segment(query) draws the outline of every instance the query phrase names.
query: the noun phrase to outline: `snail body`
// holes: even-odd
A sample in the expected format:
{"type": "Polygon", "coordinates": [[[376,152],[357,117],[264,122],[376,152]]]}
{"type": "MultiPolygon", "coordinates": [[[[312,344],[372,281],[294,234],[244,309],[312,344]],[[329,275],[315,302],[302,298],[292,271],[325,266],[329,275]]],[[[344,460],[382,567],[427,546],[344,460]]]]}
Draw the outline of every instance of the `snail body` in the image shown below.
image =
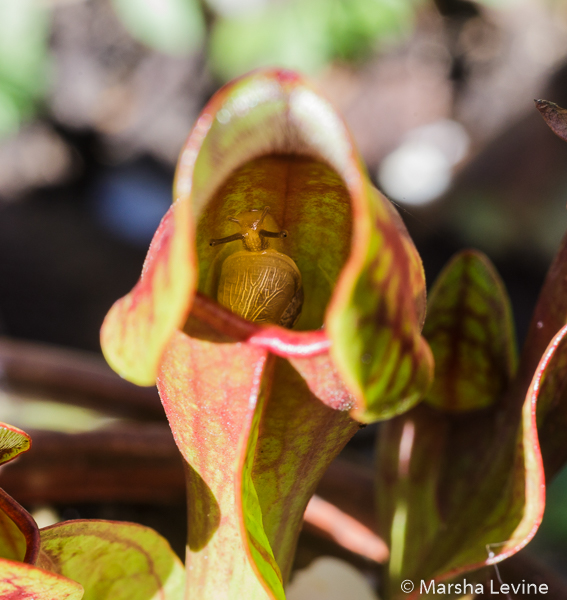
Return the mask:
{"type": "Polygon", "coordinates": [[[210,246],[241,240],[244,249],[235,252],[227,257],[222,265],[217,293],[217,301],[235,313],[248,320],[259,323],[273,323],[291,328],[300,315],[303,298],[301,274],[294,261],[287,255],[272,248],[270,238],[284,238],[288,235],[286,231],[272,232],[260,228],[268,211],[267,206],[262,212],[254,210],[241,213],[230,220],[239,224],[241,232],[221,239],[211,240],[210,246]]]}

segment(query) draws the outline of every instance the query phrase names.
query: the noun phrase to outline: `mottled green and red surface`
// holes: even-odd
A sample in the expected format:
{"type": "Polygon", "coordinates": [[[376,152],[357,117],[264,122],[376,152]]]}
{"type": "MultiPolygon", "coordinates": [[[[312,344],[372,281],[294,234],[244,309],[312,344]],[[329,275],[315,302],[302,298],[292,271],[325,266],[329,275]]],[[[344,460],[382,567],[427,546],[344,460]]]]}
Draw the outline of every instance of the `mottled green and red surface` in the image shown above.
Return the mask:
{"type": "MultiPolygon", "coordinates": [[[[222,89],[204,109],[180,156],[174,192],[175,203],[154,237],[139,284],[112,308],[102,329],[102,347],[110,363],[122,376],[141,384],[152,384],[168,341],[175,330],[182,328],[198,289],[215,298],[215,281],[222,257],[235,250],[235,246],[208,248],[208,239],[229,233],[228,215],[268,205],[278,225],[290,233],[281,248],[300,266],[307,298],[298,327],[306,337],[297,336],[297,346],[308,344],[310,331],[324,325],[333,361],[357,400],[352,415],[364,420],[388,417],[415,404],[430,382],[432,370],[431,354],[420,333],[424,311],[425,282],[420,260],[394,208],[371,186],[343,122],[325,99],[317,95],[298,75],[283,71],[266,71],[248,76],[222,89]]],[[[287,335],[275,327],[271,329],[271,338],[287,335]]]]}
{"type": "MultiPolygon", "coordinates": [[[[36,600],[79,600],[83,594],[82,587],[77,583],[38,568],[34,566],[39,550],[39,530],[28,512],[0,488],[0,598],[7,600],[23,600],[28,598],[36,600]]],[[[31,440],[26,433],[10,425],[0,423],[0,464],[8,462],[30,448],[31,440]]]]}
{"type": "Polygon", "coordinates": [[[420,333],[425,310],[425,283],[421,261],[396,211],[371,185],[345,126],[332,107],[295,73],[273,70],[253,73],[220,90],[204,109],[181,154],[174,189],[174,203],[150,246],[141,280],[129,295],[114,304],[102,329],[102,346],[109,362],[122,376],[142,385],[156,381],[178,445],[186,461],[189,496],[189,538],[187,558],[187,596],[202,599],[282,599],[304,510],[324,469],[359,427],[359,422],[387,418],[414,406],[428,387],[432,374],[432,356],[420,333]],[[234,233],[228,216],[268,206],[275,223],[289,232],[287,238],[276,242],[278,250],[291,256],[302,273],[305,298],[302,314],[294,331],[246,322],[214,302],[222,260],[239,248],[238,242],[211,248],[208,241],[234,233]]]}
{"type": "MultiPolygon", "coordinates": [[[[391,546],[387,598],[408,598],[399,588],[403,579],[446,581],[466,575],[468,582],[494,578],[494,572],[484,567],[512,555],[529,542],[540,524],[545,502],[545,484],[567,461],[565,438],[567,414],[567,237],[563,242],[549,272],[533,316],[518,369],[510,307],[500,279],[486,258],[475,252],[461,253],[447,266],[431,292],[424,334],[435,357],[435,378],[423,404],[383,425],[379,443],[377,492],[379,504],[378,518],[381,533],[391,546]]],[[[567,111],[548,101],[536,99],[536,106],[552,130],[567,141],[567,111]]],[[[419,597],[418,590],[409,597],[419,597]]]]}
{"type": "MultiPolygon", "coordinates": [[[[432,291],[423,337],[420,332],[425,313],[425,284],[420,259],[395,209],[371,187],[344,126],[331,107],[294,73],[268,70],[243,78],[220,91],[204,110],[181,155],[175,186],[175,202],[154,236],[139,284],[112,308],[102,330],[102,344],[109,361],[120,374],[141,385],[157,383],[176,441],[186,462],[189,527],[186,571],[165,540],[148,528],[126,523],[78,521],[54,525],[39,532],[31,516],[8,495],[0,491],[0,595],[4,598],[115,600],[218,600],[282,600],[304,510],[323,471],[364,421],[394,417],[383,426],[378,457],[379,528],[391,549],[387,598],[408,597],[398,586],[403,579],[447,580],[475,570],[468,580],[485,578],[483,568],[516,552],[532,538],[541,520],[545,496],[544,462],[548,477],[565,463],[567,364],[566,243],[554,262],[539,301],[518,372],[510,306],[502,285],[489,260],[475,252],[462,253],[447,267],[432,291]],[[292,257],[303,273],[305,308],[295,331],[245,322],[214,302],[220,266],[234,247],[210,248],[207,240],[232,233],[227,216],[263,206],[289,235],[277,248],[292,257]],[[436,378],[431,389],[432,352],[436,362],[436,378]]],[[[29,438],[20,430],[0,424],[0,463],[10,460],[29,447],[29,438]]],[[[560,136],[566,121],[564,111],[547,103],[542,112],[560,136]]]]}
{"type": "MultiPolygon", "coordinates": [[[[135,524],[100,521],[68,521],[39,531],[33,518],[12,498],[0,488],[0,597],[4,600],[121,600],[182,600],[184,596],[185,574],[183,566],[166,541],[153,530],[135,524]]],[[[0,464],[16,457],[30,447],[30,437],[18,428],[0,423],[0,442],[2,449],[0,464]]]]}
{"type": "Polygon", "coordinates": [[[81,584],[84,589],[83,600],[183,600],[185,575],[182,563],[171,549],[167,541],[151,529],[137,524],[120,522],[79,520],[60,523],[41,530],[41,549],[37,566],[81,584]]]}
{"type": "MultiPolygon", "coordinates": [[[[37,557],[37,553],[39,549],[39,534],[36,524],[27,511],[4,491],[0,487],[0,558],[33,563],[37,557]]],[[[0,465],[9,462],[22,453],[27,452],[31,446],[31,439],[25,432],[8,424],[0,423],[0,465]]]]}
{"type": "Polygon", "coordinates": [[[480,570],[513,554],[529,542],[540,524],[545,502],[545,480],[542,453],[548,476],[566,461],[563,424],[567,423],[565,392],[567,384],[567,306],[564,293],[567,256],[564,243],[554,262],[536,308],[517,375],[514,338],[508,299],[498,276],[486,258],[475,252],[463,252],[447,266],[432,290],[424,333],[436,360],[436,379],[423,404],[384,424],[380,438],[377,487],[381,533],[390,545],[388,598],[409,597],[399,590],[403,579],[447,580],[468,572],[467,581],[482,580],[491,573],[480,570]]]}
{"type": "Polygon", "coordinates": [[[28,451],[31,445],[31,439],[26,433],[19,429],[10,425],[0,422],[0,464],[6,463],[13,459],[23,452],[28,451]]]}

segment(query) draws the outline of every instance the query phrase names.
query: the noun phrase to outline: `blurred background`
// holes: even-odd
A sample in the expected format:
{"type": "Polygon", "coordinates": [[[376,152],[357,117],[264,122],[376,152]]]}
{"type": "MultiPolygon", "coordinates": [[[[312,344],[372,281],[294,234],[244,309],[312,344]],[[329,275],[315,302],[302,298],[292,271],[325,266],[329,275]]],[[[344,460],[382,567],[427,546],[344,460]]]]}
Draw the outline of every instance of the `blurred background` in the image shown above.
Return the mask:
{"type": "MultiPolygon", "coordinates": [[[[297,69],[311,76],[347,120],[375,184],[397,204],[423,258],[429,284],[456,250],[473,246],[489,254],[502,275],[512,298],[519,340],[523,339],[545,272],[567,226],[567,145],[553,135],[534,108],[533,99],[542,97],[567,107],[567,3],[559,0],[139,0],[0,0],[0,335],[8,337],[99,353],[98,330],[108,307],[135,284],[153,231],[171,202],[171,185],[177,155],[200,109],[221,84],[258,66],[278,65],[297,69]]],[[[552,486],[544,525],[530,549],[567,574],[567,473],[552,486]]],[[[0,419],[25,427],[38,427],[34,410],[19,413],[10,402],[7,382],[0,385],[0,419]]],[[[87,509],[68,508],[68,515],[91,516],[87,509]]],[[[370,445],[368,432],[357,444],[361,453],[370,445]]]]}

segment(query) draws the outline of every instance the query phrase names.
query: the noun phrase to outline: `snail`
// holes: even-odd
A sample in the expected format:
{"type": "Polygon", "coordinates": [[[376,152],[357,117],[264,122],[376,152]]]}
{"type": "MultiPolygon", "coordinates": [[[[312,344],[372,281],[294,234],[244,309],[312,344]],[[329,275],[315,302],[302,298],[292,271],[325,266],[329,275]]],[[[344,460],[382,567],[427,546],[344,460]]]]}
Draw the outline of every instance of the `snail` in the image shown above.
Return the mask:
{"type": "Polygon", "coordinates": [[[223,238],[210,240],[209,245],[214,246],[235,241],[243,241],[243,250],[237,251],[227,257],[222,265],[216,301],[247,320],[259,323],[272,323],[291,328],[299,318],[303,301],[303,294],[301,274],[294,261],[287,255],[274,249],[271,239],[288,237],[285,229],[274,233],[261,228],[270,208],[266,206],[261,212],[257,209],[244,212],[228,219],[240,226],[241,232],[223,238]]]}

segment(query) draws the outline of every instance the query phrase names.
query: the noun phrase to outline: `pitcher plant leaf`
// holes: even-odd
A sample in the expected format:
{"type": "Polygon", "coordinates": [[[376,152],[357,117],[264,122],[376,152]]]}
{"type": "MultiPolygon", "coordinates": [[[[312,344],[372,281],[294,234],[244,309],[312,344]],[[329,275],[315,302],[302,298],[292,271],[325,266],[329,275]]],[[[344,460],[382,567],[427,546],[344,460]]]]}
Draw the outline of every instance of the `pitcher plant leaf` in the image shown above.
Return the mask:
{"type": "Polygon", "coordinates": [[[164,538],[151,529],[137,524],[121,522],[77,520],[65,522],[41,529],[41,552],[37,563],[39,567],[78,582],[84,587],[84,600],[148,600],[154,598],[166,600],[182,600],[184,596],[185,575],[183,565],[164,538]]]}
{"type": "Polygon", "coordinates": [[[104,323],[101,340],[108,362],[123,376],[139,384],[156,384],[186,467],[189,503],[187,594],[202,599],[282,600],[304,509],[324,469],[363,422],[388,418],[406,411],[420,400],[432,382],[433,358],[421,331],[425,309],[425,283],[422,262],[395,208],[372,187],[345,124],[331,105],[295,72],[268,68],[242,77],[218,91],[203,110],[180,155],[174,183],[174,204],[154,237],[140,281],[131,293],[113,306],[104,323]]]}
{"type": "Polygon", "coordinates": [[[208,339],[198,339],[178,331],[168,347],[158,378],[158,388],[179,449],[186,462],[189,503],[188,545],[186,563],[191,576],[187,579],[187,595],[205,600],[218,598],[221,593],[227,600],[245,597],[259,600],[284,598],[281,576],[263,529],[254,488],[248,471],[243,474],[249,441],[254,435],[253,427],[258,404],[265,400],[264,371],[268,367],[266,350],[238,343],[217,343],[208,339]],[[251,521],[246,523],[242,512],[244,504],[251,513],[251,521]],[[256,549],[253,557],[251,545],[256,549]]]}
{"type": "MultiPolygon", "coordinates": [[[[409,596],[400,591],[400,584],[404,579],[445,581],[500,561],[521,549],[532,538],[540,523],[545,503],[545,483],[536,422],[537,400],[545,390],[542,382],[557,347],[551,346],[534,375],[525,399],[520,405],[503,389],[498,399],[492,391],[491,401],[459,411],[443,408],[443,401],[434,405],[423,403],[405,414],[383,424],[379,443],[377,484],[379,505],[378,520],[381,534],[390,545],[388,594],[393,599],[409,596]]],[[[446,291],[441,298],[438,291],[431,295],[433,322],[425,327],[436,353],[435,339],[442,325],[452,325],[453,332],[466,331],[467,324],[453,320],[469,319],[469,311],[455,310],[459,303],[466,305],[475,297],[480,311],[487,302],[493,303],[496,314],[500,310],[500,324],[488,322],[482,348],[494,360],[495,349],[499,349],[499,364],[507,379],[513,366],[507,304],[497,285],[486,285],[494,279],[494,270],[480,255],[466,253],[455,259],[441,277],[436,289],[446,291]],[[470,283],[462,284],[473,277],[476,281],[471,290],[470,283]]],[[[409,598],[420,597],[415,591],[409,598]]],[[[441,377],[445,373],[441,361],[441,377]]],[[[477,394],[487,389],[481,386],[477,394]]]]}
{"type": "Polygon", "coordinates": [[[515,372],[517,362],[515,340],[510,304],[502,282],[486,257],[476,251],[467,251],[456,256],[443,271],[437,280],[430,294],[428,316],[423,332],[432,350],[435,362],[435,380],[425,398],[430,405],[444,410],[461,411],[484,408],[492,405],[502,398],[515,372]]]}
{"type": "Polygon", "coordinates": [[[0,464],[8,462],[12,460],[20,454],[29,450],[31,446],[31,438],[23,431],[13,426],[0,422],[0,464]]]}
{"type": "Polygon", "coordinates": [[[78,583],[61,576],[25,563],[12,561],[0,558],[0,597],[4,600],[22,600],[30,597],[36,600],[81,600],[83,596],[83,587],[78,583]]]}

